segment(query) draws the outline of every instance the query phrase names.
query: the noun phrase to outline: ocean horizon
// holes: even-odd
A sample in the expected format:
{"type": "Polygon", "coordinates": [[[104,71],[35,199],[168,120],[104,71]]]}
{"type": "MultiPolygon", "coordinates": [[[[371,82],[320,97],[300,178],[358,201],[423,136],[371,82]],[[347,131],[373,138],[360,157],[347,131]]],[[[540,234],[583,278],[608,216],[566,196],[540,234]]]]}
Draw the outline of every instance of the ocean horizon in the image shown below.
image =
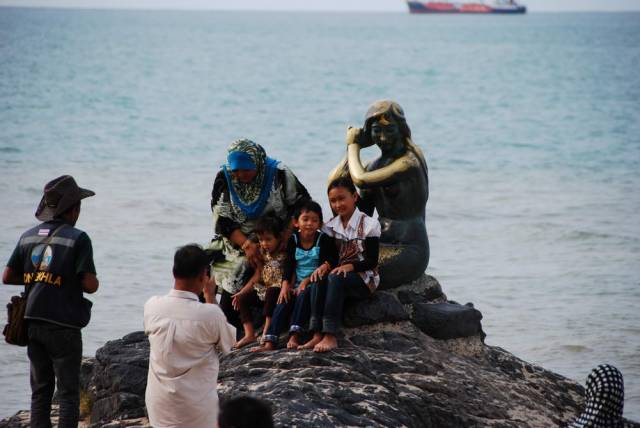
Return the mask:
{"type": "MultiPolygon", "coordinates": [[[[373,101],[388,97],[403,105],[414,142],[423,149],[429,168],[430,193],[426,221],[432,256],[426,273],[437,278],[451,301],[472,302],[482,313],[486,342],[583,384],[591,369],[604,362],[619,367],[625,379],[625,417],[640,421],[640,195],[640,12],[538,12],[520,16],[412,16],[407,13],[97,10],[0,7],[0,219],[0,256],[7,261],[22,231],[38,223],[33,215],[46,182],[62,174],[72,174],[81,186],[94,190],[97,196],[84,201],[78,226],[91,236],[101,290],[88,298],[94,302],[92,321],[83,331],[84,355],[91,356],[106,342],[142,328],[142,306],[150,296],[167,293],[172,285],[171,264],[176,247],[191,242],[206,244],[213,236],[209,199],[214,176],[225,159],[226,147],[237,138],[249,138],[264,146],[268,154],[289,166],[329,216],[325,190],[326,176],[345,153],[344,135],[349,125],[362,126],[364,113],[373,101]]],[[[0,346],[0,375],[3,379],[0,419],[30,406],[27,349],[4,344],[0,346]]],[[[20,288],[1,285],[0,302],[7,302],[20,288]]],[[[377,154],[373,147],[362,152],[368,160],[377,154]]]]}
{"type": "MultiPolygon", "coordinates": [[[[359,15],[374,14],[398,14],[407,15],[408,11],[406,7],[400,10],[396,10],[328,9],[302,9],[282,8],[278,9],[264,8],[228,8],[182,7],[178,6],[174,7],[124,6],[76,5],[70,6],[53,4],[45,6],[41,5],[17,4],[0,4],[0,9],[35,10],[88,11],[105,12],[103,11],[126,12],[188,12],[243,13],[271,13],[280,14],[284,13],[301,14],[355,14],[359,15]]],[[[616,14],[635,14],[640,13],[640,8],[634,9],[611,10],[605,9],[583,10],[576,9],[558,10],[541,9],[537,10],[527,9],[526,14],[616,14]]],[[[438,16],[437,14],[428,16],[438,16]]]]}

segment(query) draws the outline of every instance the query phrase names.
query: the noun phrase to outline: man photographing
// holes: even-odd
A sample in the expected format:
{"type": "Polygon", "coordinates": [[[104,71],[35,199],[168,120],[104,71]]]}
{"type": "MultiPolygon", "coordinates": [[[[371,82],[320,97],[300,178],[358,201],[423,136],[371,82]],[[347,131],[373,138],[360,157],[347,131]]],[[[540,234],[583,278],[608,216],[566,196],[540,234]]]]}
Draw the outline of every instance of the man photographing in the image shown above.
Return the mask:
{"type": "Polygon", "coordinates": [[[91,303],[83,297],[83,292],[94,293],[98,288],[91,241],[88,235],[75,227],[80,213],[82,199],[95,195],[93,191],[79,187],[73,177],[64,174],[46,184],[43,196],[34,216],[43,223],[28,230],[23,234],[11,256],[3,273],[4,284],[26,285],[28,295],[25,316],[28,327],[28,346],[27,351],[30,362],[31,404],[31,428],[51,427],[50,415],[52,399],[57,380],[59,406],[59,428],[77,427],[79,416],[79,377],[82,354],[81,329],[89,323],[91,303]]]}
{"type": "Polygon", "coordinates": [[[200,246],[192,244],[179,248],[175,254],[173,267],[174,287],[167,295],[151,297],[144,306],[144,329],[149,338],[150,348],[149,368],[145,400],[150,423],[156,428],[170,427],[195,428],[216,427],[218,411],[217,380],[219,368],[218,353],[227,354],[235,343],[235,328],[228,324],[222,310],[215,304],[200,303],[198,295],[204,291],[206,295],[212,295],[213,291],[209,276],[209,257],[200,246]]]}

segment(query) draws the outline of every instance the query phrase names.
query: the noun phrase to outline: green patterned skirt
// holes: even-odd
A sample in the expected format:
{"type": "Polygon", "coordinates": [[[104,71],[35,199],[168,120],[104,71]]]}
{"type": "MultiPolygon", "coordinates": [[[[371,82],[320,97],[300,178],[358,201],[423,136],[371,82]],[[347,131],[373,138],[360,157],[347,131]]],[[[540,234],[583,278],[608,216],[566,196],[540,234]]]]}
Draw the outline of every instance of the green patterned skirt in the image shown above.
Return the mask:
{"type": "Polygon", "coordinates": [[[223,237],[219,237],[211,241],[206,249],[208,253],[212,254],[214,262],[211,266],[211,274],[219,288],[221,288],[231,294],[237,293],[243,286],[250,270],[249,264],[243,251],[235,248],[229,240],[223,237]]]}

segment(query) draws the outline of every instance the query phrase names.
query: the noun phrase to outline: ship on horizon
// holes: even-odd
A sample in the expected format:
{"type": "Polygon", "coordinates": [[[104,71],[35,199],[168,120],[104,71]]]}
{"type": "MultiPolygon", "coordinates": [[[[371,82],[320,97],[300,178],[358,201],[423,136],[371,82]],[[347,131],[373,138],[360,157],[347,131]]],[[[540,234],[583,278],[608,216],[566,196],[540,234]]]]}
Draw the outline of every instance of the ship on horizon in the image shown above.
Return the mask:
{"type": "Polygon", "coordinates": [[[520,5],[513,0],[499,0],[489,4],[478,2],[461,2],[431,1],[426,2],[407,0],[406,2],[409,8],[410,13],[415,14],[525,14],[527,9],[525,5],[520,5]]]}

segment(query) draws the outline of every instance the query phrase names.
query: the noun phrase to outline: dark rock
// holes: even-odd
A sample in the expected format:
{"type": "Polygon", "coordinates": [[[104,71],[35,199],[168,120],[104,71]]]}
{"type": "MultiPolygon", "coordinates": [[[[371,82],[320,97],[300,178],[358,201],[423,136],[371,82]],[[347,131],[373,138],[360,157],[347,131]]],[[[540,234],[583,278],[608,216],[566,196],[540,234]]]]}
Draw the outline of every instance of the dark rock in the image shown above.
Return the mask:
{"type": "Polygon", "coordinates": [[[472,306],[462,305],[451,303],[439,303],[435,304],[417,303],[414,306],[413,322],[426,334],[437,339],[452,339],[477,335],[482,333],[480,321],[482,317],[481,313],[472,306]]]}
{"type": "Polygon", "coordinates": [[[437,341],[423,334],[408,321],[347,330],[338,350],[325,354],[281,350],[268,354],[252,354],[245,350],[233,353],[222,360],[220,396],[222,401],[238,394],[250,394],[267,399],[273,405],[275,418],[280,426],[312,426],[317,427],[356,426],[379,427],[454,427],[487,426],[505,427],[556,426],[565,423],[580,410],[582,388],[575,383],[538,368],[524,378],[526,363],[499,349],[485,346],[476,337],[477,356],[451,352],[448,341],[437,341]]]}
{"type": "Polygon", "coordinates": [[[402,304],[409,305],[415,303],[439,303],[444,302],[448,299],[443,292],[440,284],[434,277],[427,275],[422,275],[421,277],[408,284],[402,285],[393,290],[389,290],[389,292],[395,293],[402,304]]]}
{"type": "Polygon", "coordinates": [[[146,415],[144,399],[148,371],[149,351],[149,343],[147,338],[141,330],[127,335],[120,339],[107,342],[104,346],[97,350],[95,360],[83,361],[83,374],[89,371],[89,366],[93,366],[89,376],[81,378],[81,385],[90,385],[83,388],[90,396],[93,404],[90,418],[91,422],[107,421],[118,418],[138,418],[146,415]]]}
{"type": "Polygon", "coordinates": [[[344,325],[347,327],[353,327],[384,322],[391,322],[409,320],[409,315],[401,303],[392,293],[381,291],[373,294],[369,299],[362,301],[358,301],[350,305],[345,305],[344,325]]]}
{"type": "Polygon", "coordinates": [[[95,362],[96,362],[95,358],[88,358],[84,357],[81,364],[80,379],[80,385],[81,389],[85,391],[89,391],[93,386],[91,383],[92,377],[95,367],[95,362]]]}
{"type": "MultiPolygon", "coordinates": [[[[29,428],[30,416],[30,412],[25,410],[21,410],[12,416],[1,420],[0,425],[1,428],[29,428]]],[[[52,416],[53,414],[53,408],[52,410],[52,416]]]]}
{"type": "MultiPolygon", "coordinates": [[[[121,418],[128,419],[146,417],[144,390],[142,394],[136,394],[124,392],[115,392],[103,398],[96,400],[93,404],[91,415],[91,422],[102,421],[108,421],[112,419],[121,418]]],[[[146,388],[146,377],[143,384],[146,388]]]]}
{"type": "Polygon", "coordinates": [[[88,427],[91,428],[151,428],[147,419],[145,418],[139,418],[135,419],[124,419],[112,421],[107,423],[93,424],[88,427]]]}
{"type": "MultiPolygon", "coordinates": [[[[378,292],[372,299],[348,307],[338,349],[325,354],[281,349],[268,353],[251,354],[246,348],[221,358],[219,393],[221,402],[239,394],[250,394],[269,401],[272,405],[277,426],[322,427],[355,426],[380,427],[541,427],[564,426],[580,413],[584,400],[584,389],[575,382],[519,359],[501,348],[488,346],[481,341],[480,313],[471,306],[448,304],[435,278],[425,276],[409,284],[391,290],[378,292]],[[436,340],[424,332],[436,337],[465,337],[447,340],[436,340]]],[[[149,342],[141,331],[108,343],[97,351],[96,358],[83,360],[81,385],[93,403],[90,428],[149,427],[143,404],[149,356],[149,342]]],[[[28,412],[21,412],[0,422],[0,427],[28,427],[28,412]]],[[[629,426],[640,428],[640,424],[629,422],[629,426]]]]}

